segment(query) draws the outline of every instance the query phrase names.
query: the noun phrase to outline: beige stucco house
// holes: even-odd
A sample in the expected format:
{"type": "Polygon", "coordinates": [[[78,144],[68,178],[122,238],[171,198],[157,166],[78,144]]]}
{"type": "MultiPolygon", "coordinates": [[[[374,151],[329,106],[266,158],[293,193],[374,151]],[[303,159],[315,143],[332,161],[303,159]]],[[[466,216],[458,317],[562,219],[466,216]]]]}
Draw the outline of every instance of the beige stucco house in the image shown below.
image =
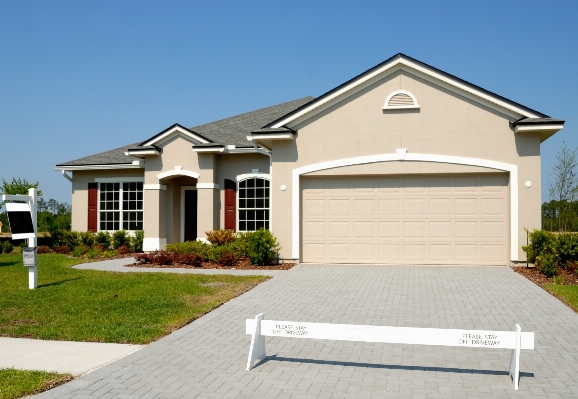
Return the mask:
{"type": "Polygon", "coordinates": [[[72,182],[72,228],[77,231],[145,229],[145,251],[160,249],[168,243],[204,238],[204,231],[222,228],[243,232],[268,227],[281,242],[281,257],[305,262],[348,263],[458,264],[504,265],[526,259],[521,247],[526,241],[525,229],[540,228],[541,183],[540,144],[563,127],[564,122],[507,99],[400,53],[317,98],[308,97],[191,128],[176,124],[144,141],[55,166],[72,182]]]}

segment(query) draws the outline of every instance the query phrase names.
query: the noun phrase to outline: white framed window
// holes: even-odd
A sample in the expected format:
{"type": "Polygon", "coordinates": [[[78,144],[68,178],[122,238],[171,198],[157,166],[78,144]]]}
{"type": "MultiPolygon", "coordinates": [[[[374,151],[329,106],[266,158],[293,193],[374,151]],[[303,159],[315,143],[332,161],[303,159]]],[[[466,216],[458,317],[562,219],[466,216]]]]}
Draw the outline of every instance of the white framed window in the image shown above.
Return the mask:
{"type": "Polygon", "coordinates": [[[251,177],[238,182],[238,231],[254,231],[262,228],[269,229],[270,212],[269,208],[270,198],[270,180],[259,177],[251,177]]]}
{"type": "Polygon", "coordinates": [[[143,230],[143,182],[99,182],[99,220],[98,225],[100,231],[116,231],[122,229],[130,231],[143,230]]]}

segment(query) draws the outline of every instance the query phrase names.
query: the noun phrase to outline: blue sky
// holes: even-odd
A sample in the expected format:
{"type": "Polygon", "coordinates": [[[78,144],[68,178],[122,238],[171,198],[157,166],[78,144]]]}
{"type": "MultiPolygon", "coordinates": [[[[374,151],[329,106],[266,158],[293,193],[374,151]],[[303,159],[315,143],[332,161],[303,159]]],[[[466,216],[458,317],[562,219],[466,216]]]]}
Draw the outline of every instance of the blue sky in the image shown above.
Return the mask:
{"type": "Polygon", "coordinates": [[[578,43],[578,1],[180,1],[12,1],[0,0],[0,178],[19,177],[39,182],[45,197],[70,202],[71,184],[52,168],[56,164],[143,140],[176,123],[192,126],[309,95],[317,96],[401,51],[405,54],[544,113],[567,121],[564,130],[542,144],[543,199],[548,200],[547,186],[555,155],[564,140],[572,148],[578,147],[576,115],[578,110],[578,43]]]}

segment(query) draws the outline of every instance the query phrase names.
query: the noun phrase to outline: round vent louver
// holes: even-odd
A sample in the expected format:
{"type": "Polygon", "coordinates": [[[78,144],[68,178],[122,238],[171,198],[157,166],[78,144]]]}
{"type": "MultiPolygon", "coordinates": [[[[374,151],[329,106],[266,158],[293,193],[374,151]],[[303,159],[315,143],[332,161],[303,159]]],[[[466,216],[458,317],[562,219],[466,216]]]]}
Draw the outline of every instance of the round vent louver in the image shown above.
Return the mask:
{"type": "Polygon", "coordinates": [[[383,107],[384,110],[389,109],[413,109],[420,108],[415,97],[412,93],[404,90],[399,90],[390,94],[387,98],[383,107]]]}

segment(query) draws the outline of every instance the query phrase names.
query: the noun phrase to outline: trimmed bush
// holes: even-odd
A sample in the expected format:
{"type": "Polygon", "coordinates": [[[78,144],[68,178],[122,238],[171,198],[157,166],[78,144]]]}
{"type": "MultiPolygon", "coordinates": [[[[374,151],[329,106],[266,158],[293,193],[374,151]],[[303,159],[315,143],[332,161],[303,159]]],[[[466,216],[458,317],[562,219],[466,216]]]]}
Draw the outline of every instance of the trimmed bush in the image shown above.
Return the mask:
{"type": "Polygon", "coordinates": [[[130,243],[131,252],[142,252],[143,248],[144,234],[144,230],[139,230],[135,231],[130,243]]]}
{"type": "Polygon", "coordinates": [[[2,249],[4,253],[9,254],[13,251],[14,247],[12,243],[9,241],[5,241],[2,245],[2,249]]]}
{"type": "Polygon", "coordinates": [[[554,242],[556,238],[551,232],[543,230],[534,230],[529,233],[529,238],[530,242],[528,246],[523,246],[522,248],[527,254],[527,258],[530,263],[536,263],[536,258],[541,255],[547,253],[554,253],[554,242]]]}
{"type": "Polygon", "coordinates": [[[125,255],[129,253],[130,253],[130,248],[126,245],[122,245],[117,248],[118,255],[125,255]]]}
{"type": "Polygon", "coordinates": [[[209,231],[205,233],[207,237],[207,241],[214,245],[218,245],[219,246],[224,245],[233,241],[237,238],[235,232],[228,230],[212,230],[214,231],[209,231]]]}
{"type": "MultiPolygon", "coordinates": [[[[168,244],[166,247],[166,251],[174,253],[181,254],[187,253],[194,254],[200,257],[203,261],[208,262],[215,262],[218,258],[217,254],[215,253],[219,247],[216,247],[201,241],[188,241],[180,243],[168,244]]],[[[220,250],[218,254],[220,256],[220,250]]]]}
{"type": "Polygon", "coordinates": [[[202,266],[202,259],[197,255],[188,253],[179,254],[178,263],[184,264],[189,266],[200,267],[202,266]]]}
{"type": "Polygon", "coordinates": [[[121,246],[129,246],[130,244],[130,238],[126,230],[122,229],[124,230],[119,230],[114,232],[112,235],[112,245],[113,249],[117,249],[121,246]]]}
{"type": "Polygon", "coordinates": [[[72,252],[72,256],[79,258],[83,255],[88,252],[90,248],[86,245],[82,244],[73,249],[72,252]]]}
{"type": "Polygon", "coordinates": [[[79,232],[78,235],[79,240],[85,245],[91,248],[94,244],[94,238],[95,234],[90,231],[86,231],[88,232],[79,232]]]}
{"type": "Polygon", "coordinates": [[[557,235],[554,241],[554,250],[557,256],[557,262],[559,266],[565,269],[567,268],[567,264],[572,261],[578,260],[578,234],[572,233],[565,233],[557,235]]]}
{"type": "Polygon", "coordinates": [[[111,244],[111,236],[110,232],[106,231],[98,231],[94,236],[94,245],[98,245],[104,247],[102,248],[106,249],[110,248],[111,244]]]}
{"type": "Polygon", "coordinates": [[[232,253],[223,251],[220,256],[218,262],[220,265],[225,266],[234,266],[238,263],[238,258],[232,253]]]}
{"type": "Polygon", "coordinates": [[[262,266],[271,264],[280,250],[280,247],[276,239],[270,231],[263,228],[249,234],[248,234],[246,238],[248,242],[248,255],[252,264],[262,266]]]}
{"type": "Polygon", "coordinates": [[[37,251],[38,254],[46,254],[53,253],[52,249],[49,249],[51,248],[45,245],[41,245],[43,246],[38,246],[37,251]]]}
{"type": "Polygon", "coordinates": [[[70,249],[68,246],[64,245],[57,247],[54,250],[55,253],[60,254],[70,254],[70,249]]]}
{"type": "Polygon", "coordinates": [[[552,277],[558,274],[557,271],[557,267],[556,256],[551,253],[546,253],[537,256],[535,262],[536,267],[547,277],[552,277]]]}

